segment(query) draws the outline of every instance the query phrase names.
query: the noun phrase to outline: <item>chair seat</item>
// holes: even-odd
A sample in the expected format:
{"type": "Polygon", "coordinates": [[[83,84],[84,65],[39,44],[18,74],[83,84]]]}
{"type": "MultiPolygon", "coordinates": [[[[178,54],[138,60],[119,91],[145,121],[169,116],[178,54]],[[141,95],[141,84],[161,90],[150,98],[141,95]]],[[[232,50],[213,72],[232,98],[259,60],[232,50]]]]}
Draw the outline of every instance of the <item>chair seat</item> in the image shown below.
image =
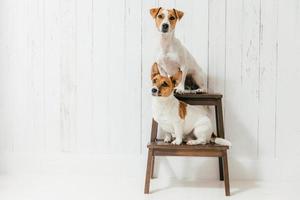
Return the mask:
{"type": "Polygon", "coordinates": [[[205,100],[210,99],[221,99],[223,95],[222,94],[214,93],[199,93],[201,94],[187,93],[182,94],[174,93],[175,97],[182,99],[207,99],[205,100]]]}
{"type": "Polygon", "coordinates": [[[215,144],[209,144],[201,145],[203,144],[195,145],[188,145],[184,143],[180,145],[174,145],[170,143],[166,143],[161,140],[157,140],[157,141],[149,143],[147,147],[151,149],[164,150],[212,150],[223,151],[228,149],[228,146],[226,146],[215,144]]]}

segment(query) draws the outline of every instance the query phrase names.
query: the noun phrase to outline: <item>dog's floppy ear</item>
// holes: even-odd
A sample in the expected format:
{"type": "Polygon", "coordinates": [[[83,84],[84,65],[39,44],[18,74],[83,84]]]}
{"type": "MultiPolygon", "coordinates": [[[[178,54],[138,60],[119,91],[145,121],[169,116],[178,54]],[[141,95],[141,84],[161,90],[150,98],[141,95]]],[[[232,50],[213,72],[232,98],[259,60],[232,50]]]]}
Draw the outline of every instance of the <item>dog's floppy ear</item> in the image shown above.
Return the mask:
{"type": "Polygon", "coordinates": [[[161,7],[157,8],[154,8],[150,9],[150,13],[153,18],[155,18],[158,14],[161,8],[161,7]]]}
{"type": "Polygon", "coordinates": [[[157,75],[161,73],[159,73],[158,64],[156,62],[152,65],[151,74],[151,80],[157,75]]]}
{"type": "Polygon", "coordinates": [[[183,18],[184,12],[178,10],[173,8],[173,10],[175,14],[179,21],[180,19],[181,21],[182,16],[183,18]]]}
{"type": "Polygon", "coordinates": [[[174,85],[175,88],[181,81],[182,77],[182,71],[180,70],[178,70],[176,74],[170,77],[171,80],[174,85]]]}

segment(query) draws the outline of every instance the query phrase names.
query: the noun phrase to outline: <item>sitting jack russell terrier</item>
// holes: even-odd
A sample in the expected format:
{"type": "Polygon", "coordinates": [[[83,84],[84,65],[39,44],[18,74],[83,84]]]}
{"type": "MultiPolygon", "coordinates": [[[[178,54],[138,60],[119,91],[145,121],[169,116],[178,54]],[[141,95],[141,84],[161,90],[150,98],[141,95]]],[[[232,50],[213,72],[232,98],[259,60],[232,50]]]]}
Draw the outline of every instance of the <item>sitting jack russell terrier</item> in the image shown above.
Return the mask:
{"type": "Polygon", "coordinates": [[[160,67],[159,68],[161,74],[165,76],[169,75],[170,76],[174,75],[177,71],[179,67],[182,72],[182,80],[176,88],[176,93],[199,92],[207,92],[204,83],[204,75],[203,71],[197,63],[193,56],[189,52],[174,35],[176,23],[183,17],[184,13],[181,11],[174,9],[165,9],[161,8],[154,8],[150,9],[150,14],[154,19],[158,30],[160,34],[160,49],[157,61],[160,67]],[[195,82],[198,88],[197,90],[189,91],[184,89],[188,86],[185,85],[187,76],[192,78],[193,82],[195,82]]]}
{"type": "Polygon", "coordinates": [[[179,145],[182,143],[184,136],[188,136],[192,131],[196,139],[188,139],[186,144],[191,145],[204,144],[212,142],[222,145],[231,146],[230,142],[224,139],[214,137],[213,132],[213,127],[211,121],[207,115],[206,110],[201,106],[195,106],[189,105],[179,100],[173,95],[174,89],[180,82],[182,77],[182,73],[180,70],[174,75],[170,77],[162,76],[159,71],[158,64],[154,63],[152,67],[151,78],[153,83],[152,92],[152,102],[153,118],[159,125],[163,130],[167,132],[165,137],[164,142],[171,142],[172,138],[171,135],[174,135],[176,139],[171,144],[179,145]]]}

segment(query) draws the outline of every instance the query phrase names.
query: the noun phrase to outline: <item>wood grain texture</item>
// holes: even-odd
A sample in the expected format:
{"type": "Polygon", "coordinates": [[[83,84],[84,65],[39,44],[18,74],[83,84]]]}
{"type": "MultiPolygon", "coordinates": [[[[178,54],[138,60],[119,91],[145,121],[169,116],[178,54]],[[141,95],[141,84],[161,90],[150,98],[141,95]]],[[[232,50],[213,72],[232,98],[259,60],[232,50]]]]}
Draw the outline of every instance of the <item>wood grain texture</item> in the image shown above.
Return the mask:
{"type": "Polygon", "coordinates": [[[260,51],[259,60],[259,113],[258,119],[259,121],[258,134],[258,154],[260,158],[268,157],[271,158],[276,156],[275,148],[276,138],[276,107],[277,89],[278,47],[278,1],[266,0],[268,1],[261,1],[260,8],[261,6],[260,15],[260,42],[259,47],[260,51]],[[266,145],[266,143],[270,143],[270,145],[266,145]]]}
{"type": "Polygon", "coordinates": [[[208,69],[208,92],[216,92],[224,94],[225,92],[225,87],[226,81],[225,83],[226,75],[225,77],[226,61],[226,0],[218,1],[220,0],[209,1],[209,12],[209,36],[208,69]]]}

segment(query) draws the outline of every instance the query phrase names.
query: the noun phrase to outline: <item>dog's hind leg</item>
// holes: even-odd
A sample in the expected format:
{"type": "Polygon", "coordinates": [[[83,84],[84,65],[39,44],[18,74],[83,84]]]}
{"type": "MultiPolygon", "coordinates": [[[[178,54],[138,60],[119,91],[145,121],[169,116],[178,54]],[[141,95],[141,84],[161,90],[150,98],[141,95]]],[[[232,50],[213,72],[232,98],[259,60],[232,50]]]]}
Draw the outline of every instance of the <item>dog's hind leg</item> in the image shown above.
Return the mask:
{"type": "Polygon", "coordinates": [[[187,75],[187,71],[186,70],[182,70],[182,76],[181,81],[177,87],[176,88],[176,93],[182,94],[187,92],[185,89],[185,80],[187,75]]]}
{"type": "Polygon", "coordinates": [[[204,81],[204,79],[202,70],[197,71],[199,70],[196,71],[193,73],[191,75],[193,79],[199,87],[199,89],[192,91],[195,92],[205,92],[207,91],[204,81]]]}
{"type": "Polygon", "coordinates": [[[212,131],[212,127],[210,122],[208,121],[209,119],[207,118],[199,123],[199,125],[195,127],[194,132],[193,130],[194,136],[197,138],[194,140],[190,140],[186,143],[189,145],[205,144],[210,142],[210,138],[212,131]]]}

